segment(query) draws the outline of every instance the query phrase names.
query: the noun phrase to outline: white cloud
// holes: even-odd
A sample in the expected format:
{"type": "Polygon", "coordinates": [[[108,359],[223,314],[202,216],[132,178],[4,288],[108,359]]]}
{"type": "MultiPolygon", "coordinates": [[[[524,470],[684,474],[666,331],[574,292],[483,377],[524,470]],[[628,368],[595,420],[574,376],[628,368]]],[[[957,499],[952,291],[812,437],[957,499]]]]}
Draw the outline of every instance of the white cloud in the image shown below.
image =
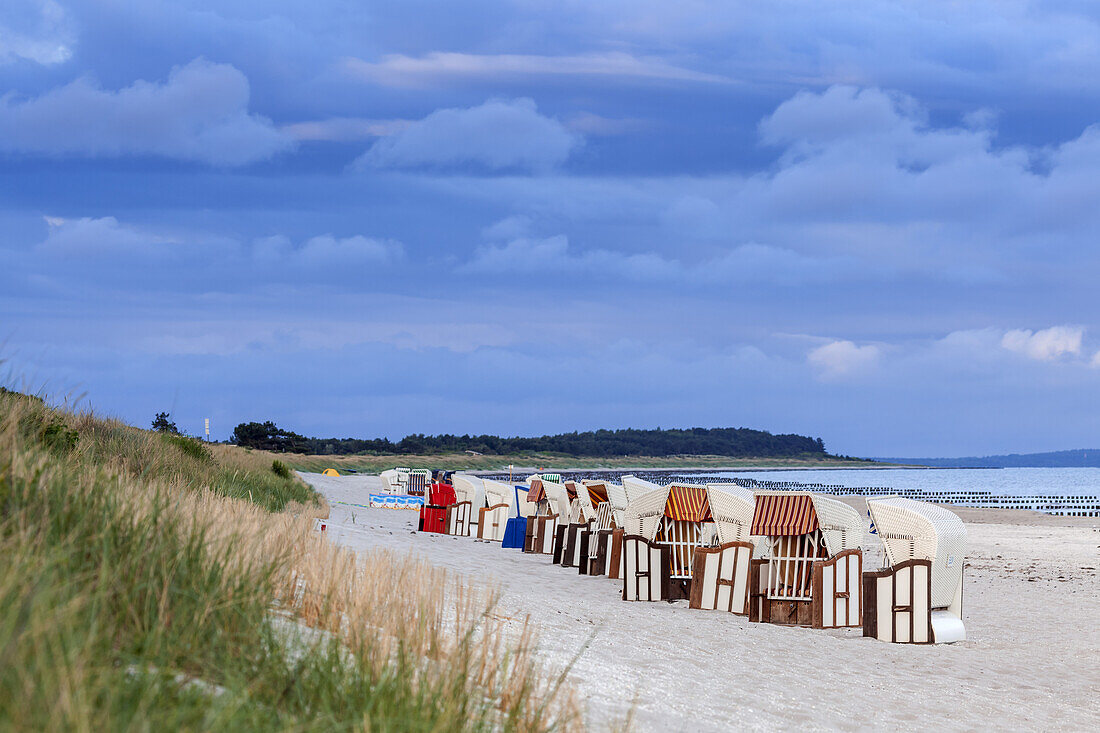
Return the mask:
{"type": "Polygon", "coordinates": [[[439,109],[388,137],[379,140],[357,162],[357,166],[392,167],[448,167],[470,164],[496,170],[513,168],[545,170],[564,162],[581,140],[556,120],[539,114],[534,100],[522,98],[511,100],[493,99],[473,108],[439,109]]]}
{"type": "Polygon", "coordinates": [[[374,82],[399,86],[441,82],[463,77],[472,78],[542,75],[620,77],[667,81],[687,81],[717,83],[731,83],[727,77],[678,67],[658,58],[643,58],[620,52],[599,54],[551,56],[507,54],[490,55],[444,52],[433,52],[420,57],[397,54],[384,56],[380,62],[369,62],[354,58],[345,59],[345,68],[353,74],[374,82]]]}
{"type": "Polygon", "coordinates": [[[793,284],[835,279],[844,275],[847,264],[842,260],[830,260],[808,257],[792,251],[753,243],[732,247],[713,257],[697,262],[688,262],[666,257],[656,252],[629,253],[604,249],[577,250],[571,247],[565,235],[540,238],[527,235],[531,220],[524,217],[511,217],[495,224],[482,232],[486,239],[506,242],[478,247],[470,261],[460,268],[462,272],[494,274],[531,274],[542,271],[596,278],[616,277],[630,281],[685,284],[689,285],[758,282],[793,284]]]}
{"type": "Polygon", "coordinates": [[[408,120],[380,120],[361,118],[347,118],[341,117],[322,120],[306,121],[284,125],[279,130],[296,140],[317,141],[337,141],[341,142],[365,140],[392,135],[406,129],[412,122],[408,120]]]}
{"type": "Polygon", "coordinates": [[[64,9],[55,0],[5,0],[0,10],[0,65],[20,58],[44,65],[55,65],[67,61],[72,55],[73,34],[70,21],[64,9]]]}
{"type": "Polygon", "coordinates": [[[269,119],[248,112],[249,86],[246,77],[232,66],[199,59],[171,71],[165,83],[139,81],[118,91],[101,90],[91,79],[82,78],[32,99],[20,101],[10,94],[0,98],[0,151],[59,156],[70,154],[92,156],[150,155],[227,166],[241,165],[266,159],[293,146],[293,140],[275,128],[269,119]]]}
{"type": "Polygon", "coordinates": [[[257,263],[273,267],[324,269],[341,272],[339,268],[390,263],[403,257],[403,245],[393,240],[383,240],[357,235],[341,238],[326,234],[310,238],[299,247],[295,247],[289,238],[279,235],[258,239],[252,243],[252,257],[257,263]]]}
{"type": "Polygon", "coordinates": [[[115,256],[131,256],[153,252],[159,247],[172,243],[172,238],[142,230],[136,227],[122,224],[115,218],[109,217],[69,219],[57,217],[44,217],[48,227],[47,238],[36,246],[37,251],[43,254],[69,258],[97,258],[115,256]]]}
{"type": "Polygon", "coordinates": [[[849,340],[838,340],[816,348],[809,353],[808,362],[817,369],[823,379],[835,379],[868,370],[878,362],[881,354],[879,347],[872,345],[859,346],[849,340]]]}
{"type": "Polygon", "coordinates": [[[1043,361],[1050,361],[1069,355],[1076,355],[1080,353],[1084,330],[1083,326],[1056,326],[1037,331],[1026,330],[1012,330],[1005,333],[1001,341],[1001,347],[1022,354],[1032,359],[1043,361]]]}

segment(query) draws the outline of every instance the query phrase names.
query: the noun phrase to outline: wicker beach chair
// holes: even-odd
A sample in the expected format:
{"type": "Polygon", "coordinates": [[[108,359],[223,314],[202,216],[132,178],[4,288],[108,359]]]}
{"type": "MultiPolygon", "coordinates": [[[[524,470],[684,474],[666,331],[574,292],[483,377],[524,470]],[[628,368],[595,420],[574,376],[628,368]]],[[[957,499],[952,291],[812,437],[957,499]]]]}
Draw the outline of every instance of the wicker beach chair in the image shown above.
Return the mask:
{"type": "Polygon", "coordinates": [[[452,478],[456,496],[456,502],[452,509],[448,521],[448,534],[460,536],[476,536],[480,514],[480,510],[486,506],[484,485],[481,479],[475,476],[455,473],[452,478]]]}
{"type": "Polygon", "coordinates": [[[489,479],[483,479],[486,506],[480,510],[479,514],[477,538],[484,540],[499,542],[503,540],[509,518],[515,499],[514,489],[512,485],[489,479]]]}
{"type": "Polygon", "coordinates": [[[894,496],[867,499],[868,511],[884,547],[888,567],[880,571],[866,573],[864,577],[865,610],[863,635],[898,643],[945,643],[965,640],[965,628],[962,620],[963,572],[966,537],[965,527],[958,516],[946,509],[932,504],[894,496]]]}
{"type": "Polygon", "coordinates": [[[754,510],[751,533],[765,540],[763,558],[753,559],[752,568],[750,620],[828,628],[860,626],[862,622],[862,544],[865,534],[862,518],[854,509],[840,501],[798,490],[756,490],[754,494],[754,510]]]}

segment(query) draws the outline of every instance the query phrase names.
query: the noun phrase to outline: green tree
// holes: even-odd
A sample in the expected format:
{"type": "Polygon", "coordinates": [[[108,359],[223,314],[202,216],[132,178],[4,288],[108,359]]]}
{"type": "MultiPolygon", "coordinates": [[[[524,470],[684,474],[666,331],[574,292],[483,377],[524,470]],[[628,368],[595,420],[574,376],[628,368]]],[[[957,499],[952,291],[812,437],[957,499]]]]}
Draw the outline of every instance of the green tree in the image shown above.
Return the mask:
{"type": "Polygon", "coordinates": [[[158,412],[152,423],[152,429],[157,432],[173,434],[179,434],[179,430],[174,422],[170,420],[170,416],[168,412],[158,412]]]}

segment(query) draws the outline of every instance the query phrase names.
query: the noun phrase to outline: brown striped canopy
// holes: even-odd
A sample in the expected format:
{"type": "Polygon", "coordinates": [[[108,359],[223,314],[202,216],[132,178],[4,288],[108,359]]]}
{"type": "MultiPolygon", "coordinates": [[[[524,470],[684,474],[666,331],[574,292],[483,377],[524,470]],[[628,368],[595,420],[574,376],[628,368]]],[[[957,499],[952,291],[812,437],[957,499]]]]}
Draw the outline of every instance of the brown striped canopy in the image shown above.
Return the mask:
{"type": "Polygon", "coordinates": [[[596,484],[587,484],[586,486],[593,505],[597,505],[609,501],[607,492],[606,485],[602,483],[596,484]]]}
{"type": "Polygon", "coordinates": [[[542,500],[546,496],[542,481],[539,479],[532,479],[528,493],[527,500],[532,503],[536,503],[542,500]]]}
{"type": "Polygon", "coordinates": [[[751,530],[752,535],[785,536],[808,534],[819,528],[819,524],[811,496],[803,494],[758,494],[755,498],[755,507],[751,530]]]}
{"type": "Polygon", "coordinates": [[[575,499],[577,496],[577,491],[575,483],[572,481],[568,481],[564,483],[569,500],[575,499]]]}
{"type": "Polygon", "coordinates": [[[670,489],[668,498],[665,505],[664,516],[675,520],[699,522],[712,520],[707,492],[704,487],[672,485],[670,489]]]}

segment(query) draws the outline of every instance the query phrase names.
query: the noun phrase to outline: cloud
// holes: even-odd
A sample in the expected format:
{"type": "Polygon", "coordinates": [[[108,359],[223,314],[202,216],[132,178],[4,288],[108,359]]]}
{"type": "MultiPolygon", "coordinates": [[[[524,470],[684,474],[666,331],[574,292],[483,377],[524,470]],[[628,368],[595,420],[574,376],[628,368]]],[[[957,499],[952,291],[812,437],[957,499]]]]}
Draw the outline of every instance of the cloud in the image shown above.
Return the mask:
{"type": "Polygon", "coordinates": [[[758,282],[792,284],[861,277],[845,261],[806,257],[793,251],[752,243],[727,248],[719,254],[695,263],[667,257],[655,251],[632,253],[603,249],[574,250],[564,234],[543,238],[529,236],[530,219],[523,217],[511,217],[484,229],[485,239],[510,241],[482,245],[476,249],[471,259],[460,268],[461,272],[479,274],[531,274],[546,272],[601,279],[611,276],[634,282],[660,282],[692,285],[758,282]]]}
{"type": "Polygon", "coordinates": [[[0,65],[20,58],[46,66],[59,64],[69,60],[72,55],[73,34],[70,21],[64,9],[55,0],[5,0],[0,11],[0,65]]]}
{"type": "Polygon", "coordinates": [[[272,283],[292,283],[296,286],[321,282],[332,286],[355,287],[374,270],[404,265],[404,246],[396,240],[356,235],[340,237],[328,233],[309,237],[297,243],[284,234],[246,240],[201,232],[129,224],[110,217],[73,219],[46,216],[47,236],[26,250],[0,248],[0,255],[8,265],[6,274],[16,286],[34,293],[40,285],[55,293],[73,289],[131,295],[152,290],[168,292],[213,292],[242,294],[262,290],[272,283]]]}
{"type": "Polygon", "coordinates": [[[881,354],[879,347],[872,345],[858,346],[849,340],[837,340],[816,348],[809,353],[808,362],[817,369],[823,379],[835,379],[866,371],[877,363],[881,354]]]}
{"type": "Polygon", "coordinates": [[[1051,361],[1070,355],[1079,355],[1085,328],[1078,326],[1055,326],[1038,331],[1024,330],[1012,330],[1005,333],[1001,340],[1001,347],[1039,361],[1051,361]]]}
{"type": "Polygon", "coordinates": [[[42,254],[59,257],[89,260],[146,254],[173,242],[172,238],[143,231],[135,227],[121,224],[115,217],[109,217],[69,219],[57,217],[46,217],[48,232],[46,239],[37,245],[36,250],[42,254]]]}
{"type": "Polygon", "coordinates": [[[545,170],[563,163],[581,139],[570,132],[558,121],[539,114],[534,100],[522,98],[511,100],[494,99],[476,107],[460,109],[440,109],[386,138],[378,140],[356,165],[386,168],[451,167],[471,164],[492,170],[519,169],[545,170]]]}
{"type": "Polygon", "coordinates": [[[104,91],[86,77],[32,99],[20,101],[10,94],[0,98],[0,151],[51,156],[75,155],[93,157],[145,155],[200,162],[220,166],[237,166],[265,159],[293,146],[293,139],[276,129],[270,120],[248,112],[249,86],[245,76],[232,66],[197,59],[184,66],[174,68],[164,84],[140,81],[117,91],[104,91]]]}
{"type": "Polygon", "coordinates": [[[731,79],[721,75],[696,71],[676,66],[658,57],[643,58],[622,52],[559,56],[508,54],[486,55],[446,52],[432,52],[420,57],[397,54],[387,55],[377,62],[369,62],[356,58],[347,58],[343,64],[350,73],[374,82],[399,86],[446,82],[459,78],[494,78],[514,76],[527,77],[533,75],[613,77],[661,81],[731,83],[731,79]]]}
{"type": "Polygon", "coordinates": [[[293,255],[293,259],[304,265],[315,267],[333,268],[348,267],[365,264],[384,264],[400,258],[403,254],[403,248],[401,244],[392,240],[380,240],[359,235],[343,238],[337,238],[330,235],[321,235],[309,239],[293,255]]]}
{"type": "Polygon", "coordinates": [[[284,125],[279,129],[285,134],[296,140],[336,141],[340,142],[364,140],[396,134],[405,129],[412,123],[408,120],[380,120],[360,118],[330,118],[322,120],[306,121],[284,125]]]}

